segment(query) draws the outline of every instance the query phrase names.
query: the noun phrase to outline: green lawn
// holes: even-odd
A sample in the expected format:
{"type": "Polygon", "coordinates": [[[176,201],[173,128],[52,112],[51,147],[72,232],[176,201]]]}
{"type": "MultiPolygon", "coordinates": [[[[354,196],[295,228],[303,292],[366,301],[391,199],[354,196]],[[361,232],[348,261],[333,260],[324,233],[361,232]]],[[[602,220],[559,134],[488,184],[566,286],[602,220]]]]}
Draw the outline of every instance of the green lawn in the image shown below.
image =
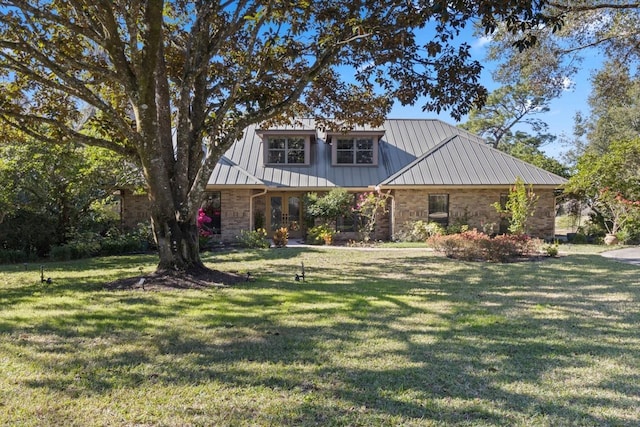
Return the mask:
{"type": "Polygon", "coordinates": [[[225,253],[205,257],[209,265],[225,271],[251,272],[256,281],[221,289],[155,292],[101,290],[100,283],[154,269],[154,256],[115,257],[45,265],[45,275],[54,279],[51,285],[41,285],[39,265],[0,266],[0,425],[128,426],[241,425],[339,426],[458,425],[481,426],[637,426],[640,422],[640,270],[573,247],[569,255],[540,262],[497,264],[456,262],[419,248],[376,251],[292,248],[225,253]],[[308,279],[303,283],[292,280],[304,263],[308,279]]]}

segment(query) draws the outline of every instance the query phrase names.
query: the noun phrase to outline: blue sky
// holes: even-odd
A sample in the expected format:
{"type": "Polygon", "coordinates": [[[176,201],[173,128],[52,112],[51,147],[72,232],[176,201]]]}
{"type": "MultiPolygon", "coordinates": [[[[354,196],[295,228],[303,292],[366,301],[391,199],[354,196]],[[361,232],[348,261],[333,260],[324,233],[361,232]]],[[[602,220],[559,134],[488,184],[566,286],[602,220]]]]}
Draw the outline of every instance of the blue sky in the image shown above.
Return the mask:
{"type": "MultiPolygon", "coordinates": [[[[591,91],[590,76],[597,67],[599,61],[595,55],[587,55],[584,59],[581,71],[576,75],[571,77],[572,87],[564,92],[560,98],[553,100],[550,104],[550,112],[537,116],[549,125],[549,133],[558,136],[557,141],[542,148],[548,155],[560,159],[563,152],[569,148],[562,144],[562,134],[569,138],[573,135],[574,115],[579,111],[587,114],[589,110],[587,102],[588,97],[591,91]]],[[[394,106],[390,114],[390,118],[432,118],[436,117],[453,125],[458,123],[446,112],[438,114],[431,112],[423,112],[421,107],[425,103],[419,102],[412,106],[402,106],[398,104],[394,106]]],[[[486,51],[486,41],[473,36],[470,33],[461,37],[461,41],[465,41],[471,45],[474,58],[480,60],[485,66],[482,76],[482,83],[491,91],[496,85],[491,78],[491,64],[484,59],[486,51]]]]}

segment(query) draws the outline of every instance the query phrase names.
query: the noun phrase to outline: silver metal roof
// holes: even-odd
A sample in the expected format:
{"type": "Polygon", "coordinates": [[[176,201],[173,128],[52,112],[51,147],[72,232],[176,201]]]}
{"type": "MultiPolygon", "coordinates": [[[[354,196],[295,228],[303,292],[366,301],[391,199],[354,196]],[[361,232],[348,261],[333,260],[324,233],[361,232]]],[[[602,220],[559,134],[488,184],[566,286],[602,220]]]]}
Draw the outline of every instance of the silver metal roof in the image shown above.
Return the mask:
{"type": "MultiPolygon", "coordinates": [[[[375,186],[466,185],[482,186],[493,185],[511,185],[518,176],[529,184],[553,186],[557,187],[567,183],[565,179],[510,156],[487,145],[483,139],[464,130],[438,120],[422,119],[388,119],[381,128],[360,128],[353,131],[377,131],[381,134],[378,155],[378,164],[374,166],[333,166],[331,160],[331,149],[325,132],[317,131],[316,138],[312,139],[309,165],[264,165],[262,140],[257,131],[264,130],[256,126],[248,127],[241,138],[227,151],[214,170],[208,186],[233,185],[290,188],[320,188],[343,187],[363,188],[375,186]]],[[[312,119],[302,119],[298,125],[280,129],[285,132],[297,129],[316,129],[312,119]]],[[[274,128],[268,131],[273,134],[274,128]]]]}

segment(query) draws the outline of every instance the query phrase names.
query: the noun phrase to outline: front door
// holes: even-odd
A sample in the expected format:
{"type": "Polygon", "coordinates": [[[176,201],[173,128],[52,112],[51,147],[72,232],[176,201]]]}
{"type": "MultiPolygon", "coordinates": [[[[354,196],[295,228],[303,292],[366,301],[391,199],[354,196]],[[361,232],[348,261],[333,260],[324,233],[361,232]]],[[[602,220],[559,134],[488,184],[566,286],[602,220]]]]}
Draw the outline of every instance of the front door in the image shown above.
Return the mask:
{"type": "Polygon", "coordinates": [[[301,196],[298,194],[277,193],[269,196],[268,216],[267,216],[269,236],[272,236],[274,231],[282,227],[287,227],[289,234],[289,238],[298,238],[302,237],[301,227],[302,221],[302,211],[301,196]]]}

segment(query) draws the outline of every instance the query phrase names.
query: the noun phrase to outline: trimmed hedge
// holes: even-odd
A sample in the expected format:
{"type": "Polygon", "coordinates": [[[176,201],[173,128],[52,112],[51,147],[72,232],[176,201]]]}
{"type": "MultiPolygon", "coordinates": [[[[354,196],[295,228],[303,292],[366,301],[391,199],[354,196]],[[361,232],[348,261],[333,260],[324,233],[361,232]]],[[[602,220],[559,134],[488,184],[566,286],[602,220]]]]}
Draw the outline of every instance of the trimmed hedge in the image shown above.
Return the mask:
{"type": "Polygon", "coordinates": [[[506,262],[518,257],[532,255],[540,253],[541,241],[522,234],[506,235],[499,235],[493,238],[485,234],[475,229],[456,234],[433,236],[427,241],[434,249],[445,254],[447,257],[464,260],[477,261],[506,262]]]}

